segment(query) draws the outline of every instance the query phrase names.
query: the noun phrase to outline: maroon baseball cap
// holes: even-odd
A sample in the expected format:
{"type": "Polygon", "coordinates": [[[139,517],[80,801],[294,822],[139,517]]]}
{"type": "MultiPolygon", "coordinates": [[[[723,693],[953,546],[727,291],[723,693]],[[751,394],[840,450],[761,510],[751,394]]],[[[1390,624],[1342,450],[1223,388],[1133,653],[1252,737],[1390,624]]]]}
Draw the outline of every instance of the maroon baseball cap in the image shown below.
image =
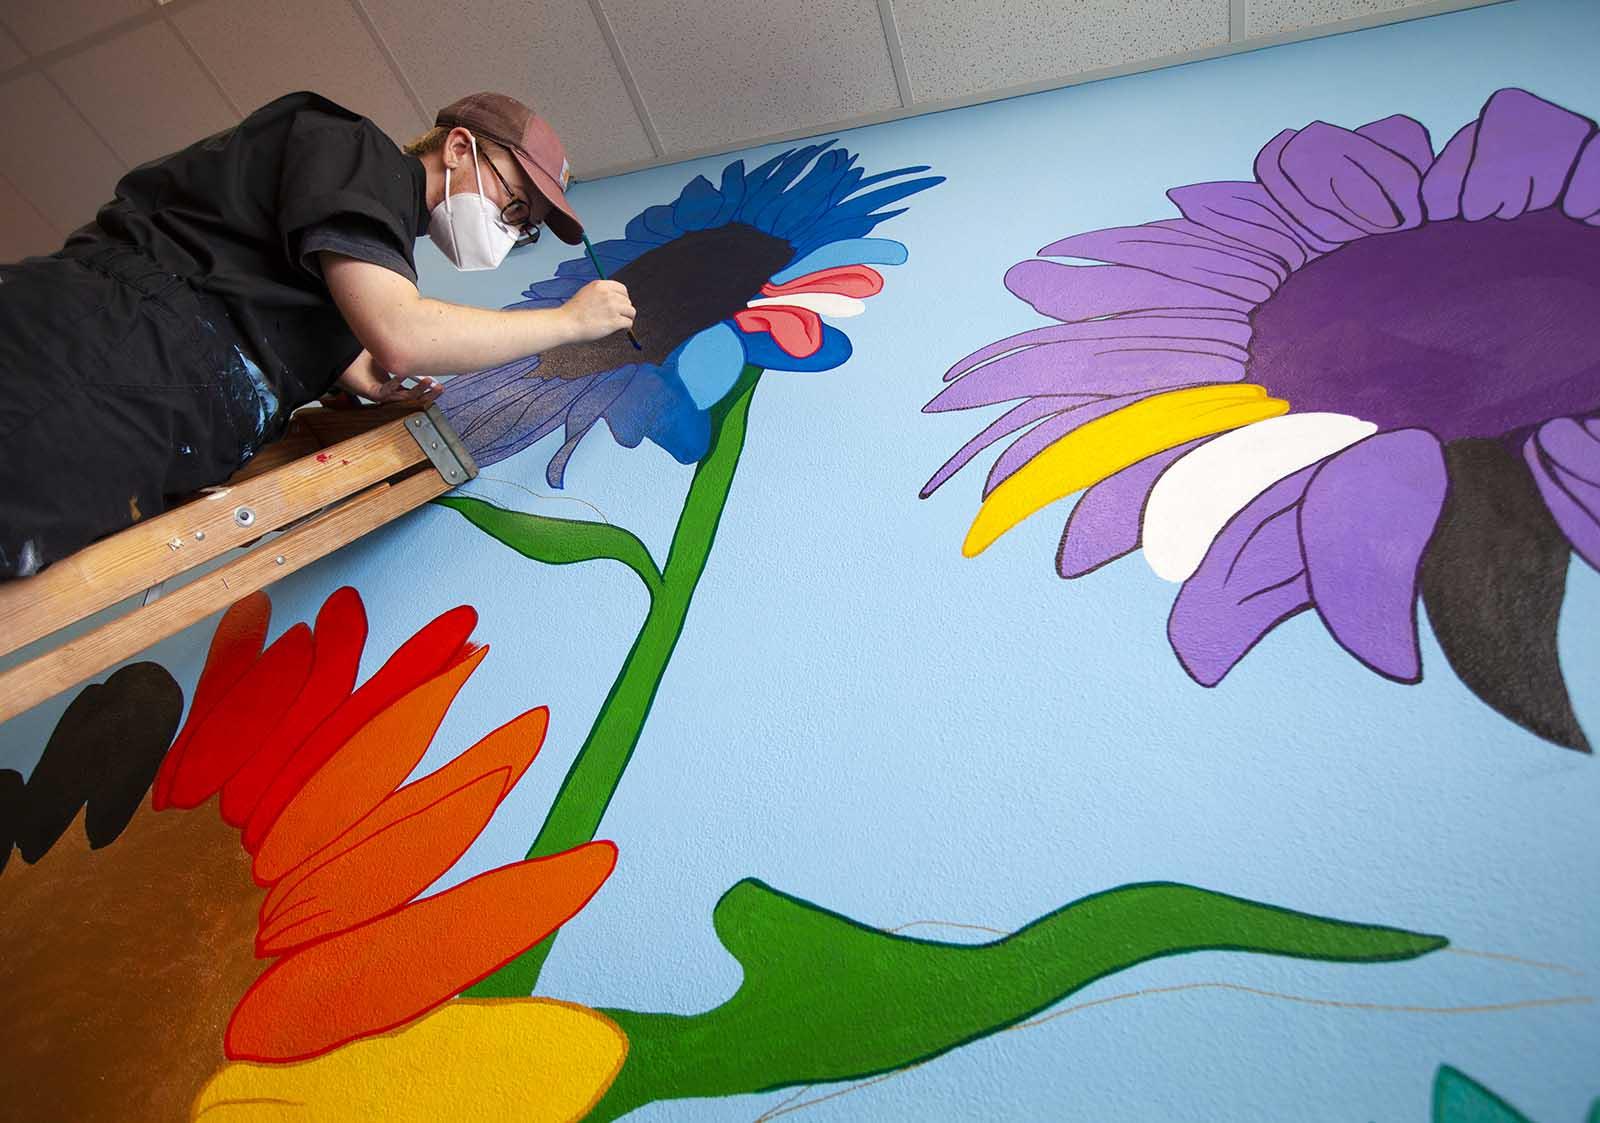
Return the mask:
{"type": "Polygon", "coordinates": [[[549,124],[521,101],[504,94],[484,92],[463,97],[438,112],[436,126],[465,128],[479,137],[496,142],[510,150],[532,185],[553,207],[545,222],[559,238],[570,245],[581,242],[583,227],[563,192],[570,181],[570,166],[563,145],[549,124]]]}

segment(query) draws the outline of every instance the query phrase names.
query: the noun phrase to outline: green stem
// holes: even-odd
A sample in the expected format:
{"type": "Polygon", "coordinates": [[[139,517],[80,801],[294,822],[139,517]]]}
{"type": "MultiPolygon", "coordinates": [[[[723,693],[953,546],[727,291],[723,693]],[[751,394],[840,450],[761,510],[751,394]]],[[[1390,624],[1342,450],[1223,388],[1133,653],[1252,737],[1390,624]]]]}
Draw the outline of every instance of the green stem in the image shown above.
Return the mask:
{"type": "MultiPolygon", "coordinates": [[[[552,855],[592,840],[629,762],[686,619],[690,603],[709,556],[743,448],[751,399],[762,369],[747,365],[727,397],[712,411],[710,448],[696,469],[678,521],[658,587],[653,590],[649,609],[640,631],[560,789],[543,826],[527,855],[531,858],[552,855]]],[[[466,992],[474,998],[530,995],[556,938],[553,934],[466,992]]]]}

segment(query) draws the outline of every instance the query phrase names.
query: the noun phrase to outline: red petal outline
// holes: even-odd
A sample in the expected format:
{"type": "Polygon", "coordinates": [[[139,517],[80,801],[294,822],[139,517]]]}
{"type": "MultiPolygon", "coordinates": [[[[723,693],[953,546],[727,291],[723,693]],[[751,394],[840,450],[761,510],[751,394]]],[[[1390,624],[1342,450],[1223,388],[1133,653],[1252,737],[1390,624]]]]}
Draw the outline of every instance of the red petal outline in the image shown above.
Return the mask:
{"type": "Polygon", "coordinates": [[[882,275],[865,265],[847,265],[817,271],[778,285],[768,282],[761,287],[761,294],[766,297],[776,297],[806,293],[831,293],[861,299],[874,295],[882,290],[884,282],[882,275]]]}
{"type": "Polygon", "coordinates": [[[819,315],[810,309],[784,305],[762,305],[756,308],[748,308],[737,313],[734,318],[739,328],[747,333],[768,332],[783,351],[796,358],[805,358],[815,354],[822,346],[822,322],[819,315]]]}

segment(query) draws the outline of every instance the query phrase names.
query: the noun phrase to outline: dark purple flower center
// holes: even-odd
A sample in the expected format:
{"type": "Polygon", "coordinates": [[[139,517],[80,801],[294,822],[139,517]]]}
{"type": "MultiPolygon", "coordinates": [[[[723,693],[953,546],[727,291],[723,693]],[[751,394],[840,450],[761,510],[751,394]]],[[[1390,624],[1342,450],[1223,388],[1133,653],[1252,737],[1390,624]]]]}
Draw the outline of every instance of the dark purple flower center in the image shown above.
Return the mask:
{"type": "Polygon", "coordinates": [[[598,341],[559,348],[542,357],[538,371],[540,376],[573,379],[643,361],[658,364],[688,338],[742,310],[768,279],[788,263],[794,251],[787,241],[738,222],[688,233],[648,251],[616,271],[612,278],[626,285],[637,314],[634,330],[643,350],[636,352],[621,332],[598,341]]]}
{"type": "Polygon", "coordinates": [[[1440,221],[1405,232],[1367,237],[1328,254],[1295,273],[1254,314],[1247,380],[1262,384],[1298,411],[1330,411],[1358,416],[1385,428],[1422,427],[1444,441],[1467,437],[1503,437],[1552,417],[1588,413],[1600,407],[1600,231],[1549,209],[1511,220],[1440,221]]]}

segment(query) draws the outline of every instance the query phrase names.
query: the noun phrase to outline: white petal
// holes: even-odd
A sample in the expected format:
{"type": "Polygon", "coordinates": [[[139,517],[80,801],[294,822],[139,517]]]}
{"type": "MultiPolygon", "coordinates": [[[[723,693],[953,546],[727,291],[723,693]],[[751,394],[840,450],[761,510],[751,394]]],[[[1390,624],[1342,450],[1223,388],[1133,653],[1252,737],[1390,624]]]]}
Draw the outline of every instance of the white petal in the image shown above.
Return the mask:
{"type": "Polygon", "coordinates": [[[754,308],[764,305],[782,305],[809,309],[820,315],[838,318],[857,316],[865,310],[865,304],[859,299],[831,293],[798,293],[793,295],[752,299],[747,306],[754,308]]]}
{"type": "Polygon", "coordinates": [[[1345,414],[1292,412],[1219,435],[1173,463],[1157,480],[1146,503],[1142,528],[1143,549],[1147,561],[1157,575],[1171,581],[1184,581],[1195,572],[1214,539],[1231,518],[1270,485],[1378,431],[1375,424],[1345,414]]]}

